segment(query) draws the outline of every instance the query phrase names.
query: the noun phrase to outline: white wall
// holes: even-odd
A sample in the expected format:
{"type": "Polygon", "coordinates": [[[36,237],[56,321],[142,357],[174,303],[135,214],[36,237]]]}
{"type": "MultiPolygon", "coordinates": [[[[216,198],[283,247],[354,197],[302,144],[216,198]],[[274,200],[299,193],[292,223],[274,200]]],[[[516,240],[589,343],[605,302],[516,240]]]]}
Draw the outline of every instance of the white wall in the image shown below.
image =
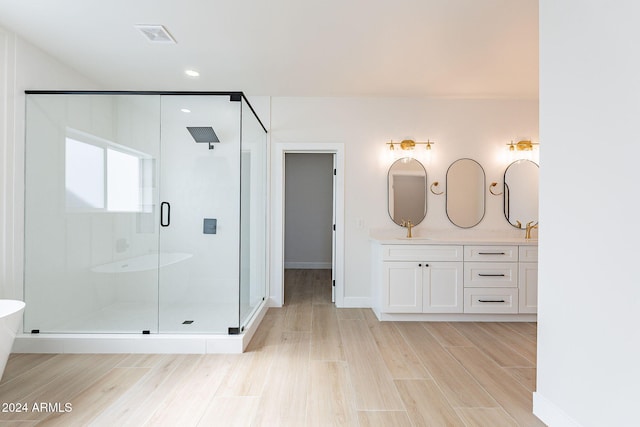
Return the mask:
{"type": "MultiPolygon", "coordinates": [[[[345,305],[367,305],[370,301],[370,285],[369,234],[371,229],[390,229],[400,234],[405,232],[393,224],[387,214],[386,174],[390,163],[386,156],[385,142],[409,137],[420,141],[428,138],[436,142],[431,163],[426,165],[429,182],[437,180],[444,184],[447,166],[460,157],[470,157],[480,162],[486,171],[487,184],[493,181],[501,182],[506,163],[503,156],[505,143],[522,136],[538,140],[537,100],[479,100],[384,98],[273,98],[269,109],[266,97],[260,97],[254,105],[271,131],[270,145],[280,142],[341,142],[346,146],[345,207],[345,252],[349,258],[345,271],[345,305]]],[[[101,89],[96,85],[11,33],[1,30],[3,55],[1,59],[2,119],[6,126],[1,131],[2,179],[1,214],[2,270],[0,296],[22,298],[22,279],[24,99],[24,89],[101,89]]],[[[487,194],[487,210],[484,220],[473,230],[459,230],[448,221],[445,212],[445,197],[429,194],[427,219],[417,227],[416,232],[440,229],[470,233],[492,230],[517,232],[506,223],[502,213],[502,199],[487,194]]]]}
{"type": "Polygon", "coordinates": [[[541,0],[540,5],[540,126],[542,143],[540,206],[541,228],[539,270],[538,377],[533,411],[550,425],[619,426],[637,425],[638,385],[640,381],[640,283],[637,264],[640,253],[638,242],[640,232],[636,223],[639,211],[640,145],[637,140],[640,106],[640,54],[638,50],[640,4],[635,1],[565,1],[541,0]]]}
{"type": "Polygon", "coordinates": [[[287,153],[285,159],[285,268],[331,268],[332,252],[333,188],[333,154],[311,153],[304,154],[296,153],[287,153]]]}
{"type": "Polygon", "coordinates": [[[98,89],[97,85],[38,49],[13,33],[0,27],[0,249],[0,298],[22,298],[23,218],[24,168],[24,122],[25,90],[50,89],[98,89]]]}
{"type": "MultiPolygon", "coordinates": [[[[409,138],[419,141],[435,140],[431,162],[425,164],[429,182],[438,181],[444,184],[448,166],[458,158],[469,157],[478,161],[485,169],[487,186],[493,181],[501,183],[505,167],[505,144],[521,136],[538,140],[538,100],[473,100],[451,99],[369,98],[303,98],[273,97],[271,113],[271,141],[273,145],[277,143],[345,143],[345,254],[349,255],[345,267],[345,306],[370,304],[370,229],[390,229],[401,236],[405,230],[395,226],[389,217],[387,206],[387,171],[391,163],[386,155],[388,141],[409,138]]],[[[502,198],[490,195],[487,190],[487,211],[483,220],[475,229],[461,230],[448,221],[445,211],[445,196],[428,195],[427,218],[416,229],[416,233],[424,233],[434,229],[470,234],[495,230],[506,233],[524,233],[508,225],[502,212],[502,198]]]]}

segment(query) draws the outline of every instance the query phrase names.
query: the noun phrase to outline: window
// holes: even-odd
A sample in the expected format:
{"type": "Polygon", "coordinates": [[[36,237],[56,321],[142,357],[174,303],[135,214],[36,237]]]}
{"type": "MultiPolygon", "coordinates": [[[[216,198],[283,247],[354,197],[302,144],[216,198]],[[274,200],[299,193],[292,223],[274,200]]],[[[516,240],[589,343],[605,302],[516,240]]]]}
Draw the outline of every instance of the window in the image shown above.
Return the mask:
{"type": "Polygon", "coordinates": [[[140,158],[126,153],[107,148],[107,211],[141,212],[140,158]]]}
{"type": "Polygon", "coordinates": [[[66,206],[68,211],[84,212],[91,211],[122,212],[149,212],[153,185],[152,170],[152,160],[148,156],[110,142],[89,135],[73,136],[66,137],[65,150],[65,168],[66,206]]]}
{"type": "Polygon", "coordinates": [[[75,140],[71,138],[66,138],[65,163],[65,173],[66,203],[67,209],[76,210],[104,209],[104,149],[96,146],[75,140]]]}

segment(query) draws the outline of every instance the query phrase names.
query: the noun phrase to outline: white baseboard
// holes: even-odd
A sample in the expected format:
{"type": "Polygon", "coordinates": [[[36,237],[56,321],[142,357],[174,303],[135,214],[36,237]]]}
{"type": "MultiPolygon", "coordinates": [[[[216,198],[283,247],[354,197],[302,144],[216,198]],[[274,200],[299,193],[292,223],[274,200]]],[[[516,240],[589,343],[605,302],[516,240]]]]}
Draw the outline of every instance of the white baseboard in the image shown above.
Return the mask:
{"type": "Polygon", "coordinates": [[[285,260],[284,267],[286,269],[331,269],[332,265],[331,262],[286,262],[285,260]]]}
{"type": "Polygon", "coordinates": [[[492,314],[448,313],[388,313],[380,312],[374,309],[374,311],[380,321],[402,321],[425,322],[451,321],[454,322],[537,322],[537,314],[492,314]]]}
{"type": "Polygon", "coordinates": [[[371,297],[343,297],[343,305],[338,308],[371,308],[371,297]]]}
{"type": "Polygon", "coordinates": [[[533,392],[533,413],[542,421],[549,426],[558,427],[582,427],[579,423],[574,420],[552,402],[544,397],[538,392],[533,392]]]}
{"type": "Polygon", "coordinates": [[[272,308],[270,307],[277,308],[281,308],[284,306],[283,305],[282,301],[276,300],[276,298],[272,296],[267,298],[267,307],[272,308]]]}

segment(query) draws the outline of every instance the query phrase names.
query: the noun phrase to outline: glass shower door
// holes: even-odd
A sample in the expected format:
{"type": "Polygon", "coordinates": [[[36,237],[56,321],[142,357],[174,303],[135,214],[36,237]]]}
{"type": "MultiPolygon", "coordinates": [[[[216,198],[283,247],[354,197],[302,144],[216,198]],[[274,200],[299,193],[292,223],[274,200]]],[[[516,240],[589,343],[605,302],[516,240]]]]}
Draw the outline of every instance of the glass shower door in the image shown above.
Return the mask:
{"type": "Polygon", "coordinates": [[[157,332],[158,279],[157,184],[156,160],[159,154],[159,96],[69,95],[29,94],[27,98],[27,118],[25,164],[25,300],[27,305],[24,321],[25,331],[86,333],[97,332],[140,333],[144,331],[157,332]]]}
{"type": "Polygon", "coordinates": [[[160,201],[162,205],[160,234],[159,305],[159,329],[161,333],[214,333],[226,334],[239,328],[238,278],[239,274],[240,162],[240,102],[230,101],[230,97],[209,95],[183,96],[161,96],[161,166],[160,201]]]}

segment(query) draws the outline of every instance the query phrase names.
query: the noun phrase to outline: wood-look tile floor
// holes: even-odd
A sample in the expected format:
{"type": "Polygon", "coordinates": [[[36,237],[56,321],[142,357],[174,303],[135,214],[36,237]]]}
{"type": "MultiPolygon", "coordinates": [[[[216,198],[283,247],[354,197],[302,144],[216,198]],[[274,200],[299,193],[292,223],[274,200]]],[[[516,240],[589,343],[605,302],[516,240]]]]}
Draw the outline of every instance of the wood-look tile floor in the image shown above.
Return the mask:
{"type": "Polygon", "coordinates": [[[466,323],[378,322],[370,309],[336,309],[330,302],[330,270],[287,270],[285,274],[286,303],[283,308],[269,310],[245,353],[238,355],[143,355],[133,354],[101,355],[13,354],[0,384],[0,427],[41,425],[82,426],[333,426],[534,426],[543,425],[532,413],[532,393],[535,388],[536,342],[536,325],[532,323],[466,323]],[[18,405],[26,404],[26,411],[18,412],[18,405]]]}

